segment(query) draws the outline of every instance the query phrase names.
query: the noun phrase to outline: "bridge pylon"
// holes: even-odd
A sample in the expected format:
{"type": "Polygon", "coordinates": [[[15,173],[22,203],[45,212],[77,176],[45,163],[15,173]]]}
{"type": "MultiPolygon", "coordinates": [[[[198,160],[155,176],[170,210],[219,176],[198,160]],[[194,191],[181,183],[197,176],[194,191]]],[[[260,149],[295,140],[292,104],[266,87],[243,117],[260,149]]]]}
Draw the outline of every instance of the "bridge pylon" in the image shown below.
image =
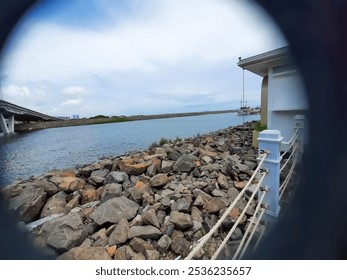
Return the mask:
{"type": "Polygon", "coordinates": [[[6,134],[13,133],[14,133],[14,124],[15,120],[14,119],[14,115],[9,116],[9,117],[7,120],[1,112],[0,114],[0,124],[2,132],[6,134]]]}

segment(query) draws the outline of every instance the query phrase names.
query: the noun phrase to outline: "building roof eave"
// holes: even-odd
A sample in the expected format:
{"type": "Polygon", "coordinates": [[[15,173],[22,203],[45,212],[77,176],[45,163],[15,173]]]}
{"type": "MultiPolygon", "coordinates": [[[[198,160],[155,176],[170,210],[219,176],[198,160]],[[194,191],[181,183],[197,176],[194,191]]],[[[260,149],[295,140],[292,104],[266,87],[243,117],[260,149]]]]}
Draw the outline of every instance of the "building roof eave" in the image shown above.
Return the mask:
{"type": "Polygon", "coordinates": [[[246,58],[241,60],[236,64],[240,67],[256,74],[263,77],[267,75],[268,73],[269,66],[279,65],[288,62],[289,49],[288,46],[287,46],[267,52],[246,58]]]}

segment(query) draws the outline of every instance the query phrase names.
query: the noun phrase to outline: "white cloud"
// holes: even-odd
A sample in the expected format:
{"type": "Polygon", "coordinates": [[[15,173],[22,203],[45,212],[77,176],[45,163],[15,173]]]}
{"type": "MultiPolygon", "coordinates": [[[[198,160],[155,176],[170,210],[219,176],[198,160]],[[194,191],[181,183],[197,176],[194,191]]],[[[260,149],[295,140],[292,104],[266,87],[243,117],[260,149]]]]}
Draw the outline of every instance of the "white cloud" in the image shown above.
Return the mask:
{"type": "MultiPolygon", "coordinates": [[[[5,62],[2,68],[8,84],[18,85],[8,89],[9,95],[31,93],[30,104],[41,104],[39,110],[67,115],[83,112],[87,115],[104,114],[127,114],[145,111],[146,113],[172,111],[205,101],[212,106],[217,102],[228,102],[228,98],[239,99],[240,69],[236,66],[237,58],[252,55],[284,45],[284,41],[259,13],[254,13],[254,9],[242,5],[250,1],[206,0],[154,0],[132,1],[124,0],[125,6],[132,2],[137,12],[125,14],[105,26],[96,29],[71,26],[43,19],[32,25],[18,43],[9,53],[5,54],[5,62]]],[[[105,1],[93,0],[104,10],[106,16],[112,18],[111,11],[117,8],[117,4],[105,1]]]]}
{"type": "Polygon", "coordinates": [[[80,86],[69,86],[71,87],[67,87],[62,90],[63,93],[69,95],[77,95],[82,94],[86,92],[85,88],[80,86]]]}
{"type": "Polygon", "coordinates": [[[202,62],[216,62],[236,58],[245,52],[256,52],[272,43],[273,32],[267,30],[266,21],[253,14],[247,14],[238,2],[202,0],[197,1],[183,0],[173,1],[154,1],[158,8],[155,13],[132,21],[124,21],[118,25],[108,27],[101,31],[75,29],[48,23],[35,24],[15,51],[10,55],[9,66],[15,72],[10,74],[22,79],[39,79],[58,80],[63,79],[87,72],[93,73],[107,69],[118,71],[157,71],[164,65],[177,65],[193,58],[202,62]]]}
{"type": "Polygon", "coordinates": [[[77,98],[75,99],[68,99],[62,103],[60,104],[63,106],[76,105],[80,105],[78,104],[82,103],[83,99],[81,98],[77,98]]]}
{"type": "Polygon", "coordinates": [[[10,85],[3,88],[3,93],[5,96],[10,98],[10,99],[14,97],[25,97],[30,95],[31,94],[29,89],[27,88],[29,87],[23,86],[10,85]]]}

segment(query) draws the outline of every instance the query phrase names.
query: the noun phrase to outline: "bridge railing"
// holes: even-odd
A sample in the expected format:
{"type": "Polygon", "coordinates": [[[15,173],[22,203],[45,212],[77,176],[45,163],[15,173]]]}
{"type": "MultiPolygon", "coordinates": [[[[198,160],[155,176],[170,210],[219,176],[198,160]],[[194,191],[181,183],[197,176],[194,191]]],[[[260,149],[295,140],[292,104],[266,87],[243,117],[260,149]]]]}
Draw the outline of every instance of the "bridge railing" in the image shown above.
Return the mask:
{"type": "Polygon", "coordinates": [[[247,211],[252,204],[256,204],[255,210],[253,214],[250,218],[232,259],[241,259],[248,249],[251,243],[254,250],[259,243],[265,231],[267,225],[273,223],[280,213],[280,201],[294,172],[295,167],[303,152],[303,140],[304,116],[296,116],[294,120],[294,132],[292,137],[288,142],[284,142],[280,131],[276,130],[267,130],[260,132],[259,137],[258,166],[245,186],[236,198],[230,205],[222,216],[206,235],[201,238],[193,247],[190,253],[185,259],[192,259],[202,248],[218,229],[226,218],[244,195],[249,186],[253,184],[255,188],[247,203],[230,230],[210,259],[216,259],[226,245],[237,228],[244,219],[247,211]],[[280,182],[281,174],[290,166],[283,183],[280,182]],[[252,183],[257,180],[257,184],[252,183]],[[282,147],[286,147],[285,151],[282,147]]]}

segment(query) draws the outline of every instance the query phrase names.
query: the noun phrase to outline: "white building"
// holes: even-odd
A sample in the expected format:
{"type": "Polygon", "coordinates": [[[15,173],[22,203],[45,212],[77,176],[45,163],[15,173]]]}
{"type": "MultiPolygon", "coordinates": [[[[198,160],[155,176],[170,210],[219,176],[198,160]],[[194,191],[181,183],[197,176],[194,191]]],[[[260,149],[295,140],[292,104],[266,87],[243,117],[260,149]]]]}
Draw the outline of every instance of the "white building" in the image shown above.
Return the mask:
{"type": "Polygon", "coordinates": [[[273,129],[280,130],[284,141],[288,141],[293,135],[295,122],[293,118],[297,115],[304,115],[308,109],[308,105],[300,75],[289,59],[289,51],[288,47],[285,47],[240,60],[237,66],[263,77],[261,89],[261,124],[267,126],[267,129],[273,129]]]}

